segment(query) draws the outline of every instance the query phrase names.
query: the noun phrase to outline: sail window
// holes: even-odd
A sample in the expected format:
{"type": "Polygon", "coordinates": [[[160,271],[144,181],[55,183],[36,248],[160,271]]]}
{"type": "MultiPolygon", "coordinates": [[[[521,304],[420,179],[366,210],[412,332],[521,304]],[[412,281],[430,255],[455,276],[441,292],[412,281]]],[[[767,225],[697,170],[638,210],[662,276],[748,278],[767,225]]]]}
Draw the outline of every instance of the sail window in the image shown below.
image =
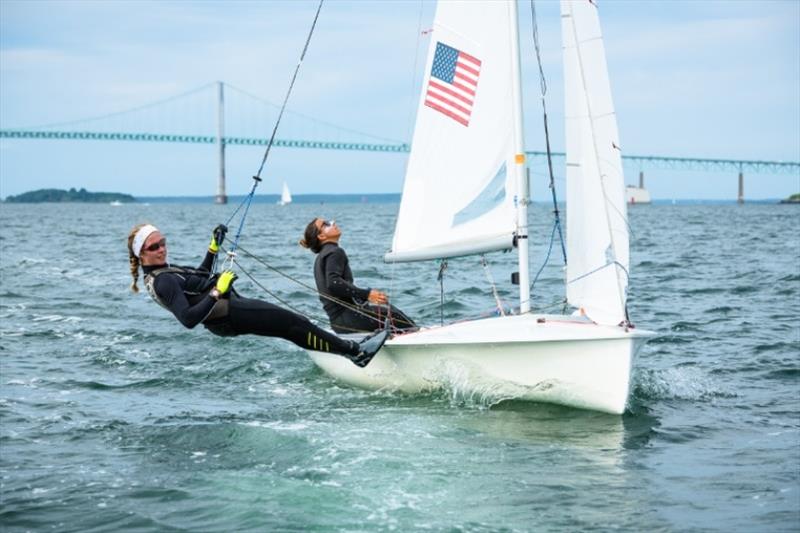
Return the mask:
{"type": "Polygon", "coordinates": [[[453,218],[452,227],[457,226],[476,219],[492,210],[503,203],[506,196],[506,191],[505,187],[506,179],[506,164],[504,161],[493,179],[488,184],[468,205],[456,213],[453,218]]]}

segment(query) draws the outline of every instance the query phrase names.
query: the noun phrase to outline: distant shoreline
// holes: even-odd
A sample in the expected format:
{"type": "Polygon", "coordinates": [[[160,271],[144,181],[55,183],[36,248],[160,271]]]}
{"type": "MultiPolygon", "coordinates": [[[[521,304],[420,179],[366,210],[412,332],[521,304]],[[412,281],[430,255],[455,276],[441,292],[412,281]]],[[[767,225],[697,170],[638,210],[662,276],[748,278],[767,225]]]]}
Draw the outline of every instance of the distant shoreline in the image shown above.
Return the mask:
{"type": "Polygon", "coordinates": [[[120,205],[124,203],[133,203],[137,200],[131,195],[122,193],[110,192],[95,192],[87,191],[84,187],[78,190],[73,187],[68,190],[60,189],[41,189],[25,192],[15,196],[9,196],[4,199],[4,203],[18,203],[27,204],[50,203],[78,203],[85,204],[89,203],[102,204],[108,204],[112,203],[120,205]]]}
{"type": "MultiPolygon", "coordinates": [[[[365,194],[294,194],[292,203],[301,205],[310,204],[383,204],[400,203],[401,193],[367,193],[365,194]]],[[[122,202],[126,205],[159,204],[215,204],[215,196],[136,196],[124,195],[128,198],[122,202]]],[[[652,199],[652,205],[720,205],[737,204],[736,199],[652,199]]],[[[281,196],[277,194],[254,195],[253,203],[262,204],[277,204],[281,196]]],[[[745,204],[784,204],[788,203],[785,198],[745,199],[745,204]]],[[[107,197],[102,200],[96,200],[85,202],[79,200],[59,201],[17,202],[4,202],[5,204],[18,203],[84,203],[107,204],[107,197]]],[[[236,205],[242,201],[246,195],[229,195],[227,205],[236,205]]],[[[549,199],[533,200],[533,205],[550,205],[549,199]]],[[[647,208],[647,204],[631,206],[635,209],[647,208]]],[[[102,194],[118,194],[116,193],[98,193],[102,194]]],[[[558,203],[563,205],[563,200],[558,203]]]]}

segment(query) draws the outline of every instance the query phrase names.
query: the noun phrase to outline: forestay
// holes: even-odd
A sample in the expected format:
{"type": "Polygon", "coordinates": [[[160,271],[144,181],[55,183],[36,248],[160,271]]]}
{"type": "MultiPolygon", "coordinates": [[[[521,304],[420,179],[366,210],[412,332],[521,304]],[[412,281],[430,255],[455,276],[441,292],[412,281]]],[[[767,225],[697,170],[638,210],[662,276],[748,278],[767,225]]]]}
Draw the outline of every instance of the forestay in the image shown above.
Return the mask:
{"type": "Polygon", "coordinates": [[[564,66],[567,170],[567,299],[570,304],[582,309],[589,318],[601,324],[615,325],[627,320],[625,311],[629,261],[629,238],[622,167],[617,128],[596,4],[588,1],[575,2],[561,1],[564,66]]]}
{"type": "Polygon", "coordinates": [[[511,248],[516,224],[515,198],[518,190],[514,171],[512,99],[512,38],[509,32],[511,8],[508,2],[440,2],[437,7],[412,144],[391,252],[386,255],[386,261],[410,261],[451,257],[511,248]]]}

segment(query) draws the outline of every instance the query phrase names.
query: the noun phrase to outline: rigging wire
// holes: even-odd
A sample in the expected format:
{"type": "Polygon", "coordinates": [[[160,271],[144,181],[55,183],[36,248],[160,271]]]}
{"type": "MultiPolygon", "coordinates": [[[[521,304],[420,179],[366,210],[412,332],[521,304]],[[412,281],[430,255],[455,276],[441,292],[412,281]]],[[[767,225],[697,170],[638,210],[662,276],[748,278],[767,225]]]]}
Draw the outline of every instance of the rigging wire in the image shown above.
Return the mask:
{"type": "Polygon", "coordinates": [[[543,110],[543,121],[544,125],[549,177],[549,185],[553,202],[555,222],[558,230],[564,264],[567,265],[567,259],[560,219],[555,186],[552,159],[552,153],[550,143],[548,122],[547,118],[546,101],[547,86],[542,64],[535,4],[535,0],[530,1],[531,9],[533,38],[540,78],[540,82],[541,98],[543,110]]]}
{"type": "MultiPolygon", "coordinates": [[[[241,205],[234,211],[234,215],[244,206],[244,210],[232,245],[227,252],[228,257],[223,263],[223,268],[228,261],[233,265],[236,252],[247,215],[256,189],[258,185],[262,180],[261,175],[270,152],[275,140],[276,134],[293,88],[310,43],[324,0],[320,0],[300,57],[297,64],[271,135],[266,147],[261,163],[257,172],[253,177],[254,182],[250,192],[245,198],[241,205]]],[[[228,220],[228,224],[233,219],[233,215],[228,220]]]]}
{"type": "Polygon", "coordinates": [[[442,259],[441,261],[439,270],[437,278],[440,284],[440,322],[443,327],[444,325],[444,274],[448,267],[448,263],[447,259],[442,259]]]}
{"type": "MultiPolygon", "coordinates": [[[[328,294],[321,293],[318,289],[294,277],[271,265],[262,258],[245,249],[244,247],[238,246],[241,252],[266,268],[274,272],[314,294],[321,298],[328,300],[365,317],[382,321],[382,315],[377,316],[361,307],[328,294]]],[[[253,281],[268,294],[276,299],[288,307],[307,317],[307,314],[292,308],[290,304],[280,299],[279,297],[255,280],[253,276],[244,270],[237,260],[236,265],[253,281]]],[[[391,311],[387,309],[387,315],[391,318],[391,311]]],[[[358,330],[353,329],[353,331],[362,331],[358,330]]]]}
{"type": "Polygon", "coordinates": [[[543,111],[543,117],[549,177],[549,185],[553,202],[554,224],[551,234],[550,243],[546,257],[541,267],[537,273],[531,285],[531,290],[549,259],[556,231],[558,231],[564,265],[568,264],[562,229],[557,199],[553,169],[546,105],[546,100],[547,86],[542,64],[535,4],[535,0],[530,0],[531,9],[532,29],[533,40],[539,72],[541,99],[543,111]]]}
{"type": "Polygon", "coordinates": [[[497,288],[487,261],[484,254],[481,254],[481,263],[483,267],[488,281],[492,289],[493,295],[494,296],[498,311],[501,316],[505,316],[506,314],[501,300],[498,293],[497,288]]]}
{"type": "Polygon", "coordinates": [[[541,266],[537,272],[531,284],[531,289],[534,287],[540,275],[544,269],[548,262],[552,249],[554,241],[555,232],[557,227],[557,223],[553,223],[553,228],[551,232],[550,241],[547,252],[546,256],[541,266]]]}
{"type": "Polygon", "coordinates": [[[322,5],[324,0],[320,0],[315,16],[299,60],[297,64],[291,81],[282,105],[271,136],[267,145],[261,164],[257,173],[256,177],[260,178],[262,171],[267,159],[275,138],[277,130],[284,112],[298,74],[301,65],[304,59],[321,10],[322,5]]]}

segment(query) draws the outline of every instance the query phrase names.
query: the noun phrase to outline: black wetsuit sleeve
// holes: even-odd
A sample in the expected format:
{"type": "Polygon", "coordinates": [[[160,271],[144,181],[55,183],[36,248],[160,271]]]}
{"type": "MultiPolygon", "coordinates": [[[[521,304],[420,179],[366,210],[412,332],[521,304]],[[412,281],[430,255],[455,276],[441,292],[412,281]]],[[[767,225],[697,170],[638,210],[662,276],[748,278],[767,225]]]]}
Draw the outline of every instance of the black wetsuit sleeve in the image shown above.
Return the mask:
{"type": "Polygon", "coordinates": [[[207,251],[203,261],[198,268],[200,270],[204,270],[210,272],[213,264],[214,259],[215,259],[217,254],[210,252],[212,251],[207,251]]]}
{"type": "Polygon", "coordinates": [[[345,272],[347,268],[347,255],[343,249],[338,248],[325,258],[325,276],[326,284],[332,296],[341,299],[346,299],[355,298],[364,301],[368,300],[370,289],[362,289],[356,286],[349,280],[345,278],[345,272]]]}
{"type": "Polygon", "coordinates": [[[161,300],[183,325],[187,328],[193,328],[203,320],[210,312],[215,303],[214,299],[207,295],[200,300],[196,305],[191,306],[186,297],[175,274],[162,274],[156,278],[154,285],[155,291],[161,300]]]}

